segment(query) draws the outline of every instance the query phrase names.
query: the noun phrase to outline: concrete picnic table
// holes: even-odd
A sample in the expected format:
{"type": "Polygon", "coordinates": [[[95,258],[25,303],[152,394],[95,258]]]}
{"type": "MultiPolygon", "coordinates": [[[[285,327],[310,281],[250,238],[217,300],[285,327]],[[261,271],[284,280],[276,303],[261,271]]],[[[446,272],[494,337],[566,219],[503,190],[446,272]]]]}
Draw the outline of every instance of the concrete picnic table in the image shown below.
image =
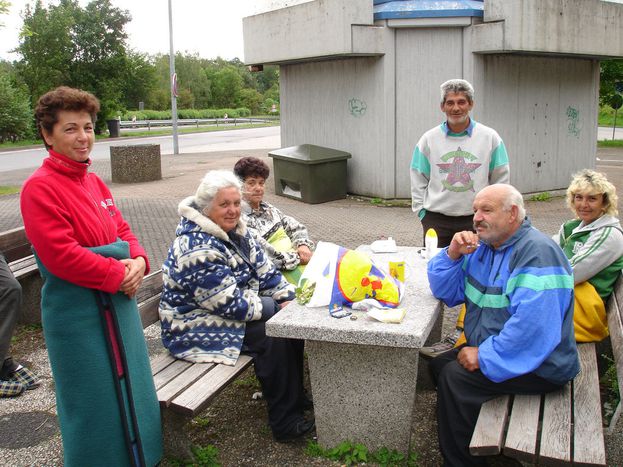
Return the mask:
{"type": "Polygon", "coordinates": [[[406,264],[405,291],[400,307],[406,308],[406,315],[400,324],[379,322],[360,311],[352,311],[356,319],[331,317],[327,307],[307,307],[294,301],[267,322],[266,331],[270,336],[304,339],[308,360],[319,444],[325,448],[334,447],[343,441],[362,442],[372,451],[384,447],[406,453],[409,449],[418,374],[419,350],[427,342],[438,340],[440,336],[440,313],[442,305],[430,292],[426,271],[426,261],[415,247],[398,247],[396,253],[373,253],[369,245],[362,245],[356,250],[368,253],[378,265],[386,266],[389,261],[404,260],[406,264]]]}

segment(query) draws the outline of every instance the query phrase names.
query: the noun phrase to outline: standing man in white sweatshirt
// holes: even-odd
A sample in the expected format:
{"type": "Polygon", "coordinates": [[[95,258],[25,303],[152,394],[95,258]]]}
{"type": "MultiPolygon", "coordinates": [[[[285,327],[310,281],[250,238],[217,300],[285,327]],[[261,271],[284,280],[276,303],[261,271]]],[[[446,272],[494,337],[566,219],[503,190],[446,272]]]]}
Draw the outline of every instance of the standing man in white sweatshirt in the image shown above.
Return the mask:
{"type": "MultiPolygon", "coordinates": [[[[473,231],[473,202],[477,193],[487,186],[498,183],[510,183],[509,160],[505,146],[501,138],[495,130],[473,120],[469,115],[474,105],[474,88],[467,80],[453,79],[445,82],[440,86],[441,94],[440,109],[446,116],[446,121],[426,132],[419,140],[414,150],[410,170],[412,202],[412,208],[422,223],[424,236],[430,227],[436,231],[440,248],[449,246],[455,233],[463,231],[473,231]]],[[[419,350],[423,356],[432,358],[453,348],[463,332],[463,321],[465,310],[464,306],[459,314],[455,331],[443,337],[441,341],[419,350]]]]}
{"type": "Polygon", "coordinates": [[[448,246],[455,233],[466,230],[473,230],[472,204],[476,193],[488,185],[499,183],[510,183],[508,157],[504,143],[495,130],[473,120],[469,114],[474,104],[474,89],[470,83],[461,79],[452,79],[441,84],[441,111],[446,114],[447,120],[424,134],[415,147],[410,169],[412,201],[412,208],[422,222],[424,234],[429,228],[434,228],[438,237],[438,247],[448,246]]]}

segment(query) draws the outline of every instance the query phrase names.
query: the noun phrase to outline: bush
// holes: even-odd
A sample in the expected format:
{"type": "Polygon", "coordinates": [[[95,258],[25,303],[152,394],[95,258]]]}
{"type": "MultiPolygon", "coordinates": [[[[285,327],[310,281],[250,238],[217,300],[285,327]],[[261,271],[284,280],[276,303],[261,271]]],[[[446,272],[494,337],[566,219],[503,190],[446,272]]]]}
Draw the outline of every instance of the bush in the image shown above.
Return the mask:
{"type": "MultiPolygon", "coordinates": [[[[226,108],[224,109],[178,109],[178,119],[201,119],[224,118],[225,114],[230,118],[241,118],[251,116],[251,111],[246,108],[226,108]]],[[[134,117],[138,120],[170,120],[172,116],[171,110],[156,111],[158,110],[144,110],[142,111],[127,111],[121,114],[122,121],[130,121],[134,117]]]]}
{"type": "Polygon", "coordinates": [[[8,76],[0,76],[0,143],[5,142],[16,142],[20,140],[30,138],[34,136],[34,130],[33,115],[28,96],[24,93],[17,89],[12,85],[8,76]]]}

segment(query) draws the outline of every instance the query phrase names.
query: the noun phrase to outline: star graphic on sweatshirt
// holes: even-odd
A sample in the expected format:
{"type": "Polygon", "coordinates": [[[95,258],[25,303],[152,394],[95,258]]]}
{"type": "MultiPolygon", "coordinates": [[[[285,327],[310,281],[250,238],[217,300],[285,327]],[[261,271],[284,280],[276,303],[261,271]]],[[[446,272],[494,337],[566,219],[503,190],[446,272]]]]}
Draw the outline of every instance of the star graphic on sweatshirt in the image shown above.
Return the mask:
{"type": "Polygon", "coordinates": [[[446,162],[436,164],[439,168],[441,174],[447,174],[446,178],[442,182],[444,189],[457,192],[474,191],[473,185],[473,181],[470,175],[483,164],[479,163],[469,162],[465,160],[472,161],[478,159],[469,152],[463,151],[460,147],[455,151],[449,152],[440,159],[446,162]]]}

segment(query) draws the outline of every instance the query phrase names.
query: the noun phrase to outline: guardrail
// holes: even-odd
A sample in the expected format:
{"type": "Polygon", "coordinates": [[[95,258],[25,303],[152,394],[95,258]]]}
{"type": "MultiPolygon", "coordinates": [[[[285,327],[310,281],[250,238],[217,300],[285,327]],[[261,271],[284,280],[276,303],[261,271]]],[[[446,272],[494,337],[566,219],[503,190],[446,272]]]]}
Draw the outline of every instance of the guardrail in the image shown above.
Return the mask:
{"type": "MultiPolygon", "coordinates": [[[[253,124],[270,123],[275,121],[279,121],[279,118],[273,117],[263,117],[261,118],[231,118],[193,119],[178,119],[177,122],[178,126],[197,126],[195,127],[213,125],[217,126],[221,125],[225,126],[243,124],[253,124]]],[[[148,132],[153,127],[163,127],[172,126],[173,124],[172,120],[138,120],[134,121],[120,121],[120,129],[147,128],[148,132]]]]}

